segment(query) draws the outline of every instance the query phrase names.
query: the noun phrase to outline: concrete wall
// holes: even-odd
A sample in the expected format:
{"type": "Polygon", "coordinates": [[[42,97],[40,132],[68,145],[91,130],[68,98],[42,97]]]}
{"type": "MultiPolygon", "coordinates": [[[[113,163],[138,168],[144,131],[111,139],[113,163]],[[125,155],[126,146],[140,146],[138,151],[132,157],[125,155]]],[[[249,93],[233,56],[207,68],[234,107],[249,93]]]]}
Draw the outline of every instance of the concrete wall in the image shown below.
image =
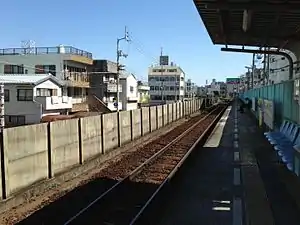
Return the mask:
{"type": "Polygon", "coordinates": [[[121,111],[123,112],[119,112],[120,130],[120,144],[123,145],[131,141],[131,124],[130,111],[121,111]]]}
{"type": "MultiPolygon", "coordinates": [[[[96,116],[77,119],[58,121],[48,123],[4,129],[4,159],[0,161],[4,163],[3,170],[0,170],[0,181],[2,174],[5,174],[5,180],[2,186],[5,188],[6,196],[1,196],[2,192],[0,190],[0,198],[10,197],[16,192],[41,180],[52,178],[54,176],[65,171],[74,166],[79,166],[91,158],[104,154],[132,140],[140,137],[143,129],[143,135],[155,130],[163,126],[163,117],[166,123],[176,119],[182,117],[183,103],[176,103],[167,105],[147,107],[130,111],[124,111],[117,113],[112,113],[96,116]],[[177,111],[175,105],[177,105],[177,111]]],[[[188,106],[188,101],[184,103],[188,106]]]]}
{"type": "Polygon", "coordinates": [[[88,159],[96,156],[101,154],[102,152],[102,146],[101,125],[102,127],[101,120],[101,116],[93,116],[91,117],[81,118],[80,120],[81,134],[81,145],[82,157],[82,161],[86,161],[88,159]]]}
{"type": "Polygon", "coordinates": [[[167,125],[168,123],[168,109],[167,111],[168,106],[166,105],[164,105],[162,106],[163,110],[163,126],[167,125]]]}
{"type": "Polygon", "coordinates": [[[79,133],[78,129],[79,119],[73,119],[71,120],[65,120],[57,121],[50,123],[50,128],[51,150],[51,170],[52,176],[63,171],[74,165],[79,164],[79,133]]]}
{"type": "Polygon", "coordinates": [[[176,112],[177,118],[176,119],[177,121],[180,117],[181,119],[181,113],[180,115],[181,112],[180,107],[181,107],[180,103],[176,103],[176,112]]]}
{"type": "Polygon", "coordinates": [[[11,195],[12,193],[17,191],[22,188],[26,187],[36,182],[48,178],[48,151],[47,124],[39,124],[37,125],[25,126],[6,129],[4,131],[4,155],[5,171],[6,191],[7,195],[11,195]]]}
{"type": "Polygon", "coordinates": [[[157,117],[156,106],[152,106],[151,108],[150,106],[150,118],[151,124],[150,122],[151,128],[150,132],[151,130],[151,132],[157,129],[157,117]]]}
{"type": "Polygon", "coordinates": [[[134,140],[140,137],[141,135],[141,109],[138,109],[130,111],[132,112],[132,135],[134,140]]]}
{"type": "Polygon", "coordinates": [[[173,121],[176,121],[177,119],[177,103],[173,103],[172,106],[173,104],[172,108],[173,106],[173,121]]]}
{"type": "Polygon", "coordinates": [[[142,130],[143,135],[145,135],[150,132],[149,114],[149,109],[148,107],[144,107],[140,110],[142,110],[142,124],[143,132],[142,130]]]}
{"type": "Polygon", "coordinates": [[[118,139],[118,115],[115,111],[115,113],[103,114],[103,153],[105,153],[117,147],[119,142],[118,139]]]}
{"type": "Polygon", "coordinates": [[[169,104],[167,105],[168,107],[168,124],[172,122],[173,120],[172,121],[173,110],[173,106],[172,108],[173,104],[169,104]]]}
{"type": "Polygon", "coordinates": [[[160,104],[158,107],[157,105],[157,118],[158,122],[157,120],[158,124],[157,122],[158,126],[158,129],[162,127],[163,125],[163,108],[160,104]]]}

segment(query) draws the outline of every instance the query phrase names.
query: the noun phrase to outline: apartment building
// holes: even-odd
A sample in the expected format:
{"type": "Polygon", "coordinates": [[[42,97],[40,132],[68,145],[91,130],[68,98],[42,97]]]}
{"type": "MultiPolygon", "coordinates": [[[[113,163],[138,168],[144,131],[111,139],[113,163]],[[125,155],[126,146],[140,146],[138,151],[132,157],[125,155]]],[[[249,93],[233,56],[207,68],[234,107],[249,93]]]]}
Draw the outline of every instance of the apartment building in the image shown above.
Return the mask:
{"type": "Polygon", "coordinates": [[[227,89],[226,84],[225,82],[216,81],[216,79],[213,79],[210,85],[206,85],[207,93],[207,95],[212,96],[220,96],[225,97],[227,93],[227,89]]]}
{"type": "Polygon", "coordinates": [[[160,104],[167,101],[173,101],[182,100],[185,95],[185,74],[181,67],[180,67],[172,63],[169,65],[161,65],[153,66],[149,67],[148,72],[148,84],[150,87],[150,91],[149,91],[151,103],[156,103],[160,104]]]}
{"type": "MultiPolygon", "coordinates": [[[[104,104],[111,111],[116,111],[117,109],[116,105],[117,93],[117,63],[107,60],[94,60],[93,67],[93,72],[90,77],[91,91],[92,97],[96,98],[104,104]]],[[[119,83],[119,89],[118,87],[119,96],[122,91],[122,85],[123,84],[119,83]]],[[[119,110],[122,110],[122,104],[121,97],[118,106],[119,110]]]]}
{"type": "Polygon", "coordinates": [[[5,122],[6,126],[12,126],[39,123],[44,116],[66,114],[72,109],[72,97],[69,97],[63,94],[63,88],[64,84],[54,76],[46,74],[19,74],[13,75],[1,74],[0,79],[4,84],[4,96],[5,104],[4,102],[5,122]]]}
{"type": "Polygon", "coordinates": [[[185,98],[192,98],[196,96],[197,94],[197,87],[195,83],[191,81],[193,80],[189,79],[185,82],[186,89],[185,92],[185,98]]]}
{"type": "Polygon", "coordinates": [[[69,112],[83,111],[87,111],[88,109],[87,95],[89,91],[90,87],[88,72],[92,68],[93,64],[92,53],[69,46],[60,45],[56,47],[44,47],[22,48],[14,48],[0,49],[0,73],[7,74],[46,74],[50,73],[60,81],[62,81],[66,87],[64,94],[72,98],[72,108],[69,112]]]}

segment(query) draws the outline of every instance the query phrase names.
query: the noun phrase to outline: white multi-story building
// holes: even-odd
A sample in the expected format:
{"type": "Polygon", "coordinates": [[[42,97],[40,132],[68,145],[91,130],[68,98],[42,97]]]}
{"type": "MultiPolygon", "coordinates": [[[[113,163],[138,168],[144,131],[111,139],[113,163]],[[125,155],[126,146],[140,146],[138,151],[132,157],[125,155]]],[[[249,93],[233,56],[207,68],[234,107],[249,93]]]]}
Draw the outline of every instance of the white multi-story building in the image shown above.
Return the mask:
{"type": "Polygon", "coordinates": [[[53,76],[45,74],[35,75],[24,74],[12,75],[5,75],[1,74],[0,79],[4,84],[5,105],[4,103],[5,123],[8,126],[40,123],[43,116],[52,115],[67,114],[72,108],[72,97],[65,96],[63,93],[63,83],[53,76]]]}
{"type": "Polygon", "coordinates": [[[88,109],[87,95],[90,87],[89,81],[89,77],[87,73],[93,64],[92,54],[90,53],[73,47],[60,45],[56,47],[39,47],[17,48],[0,49],[0,74],[46,74],[50,73],[65,84],[67,85],[66,93],[65,94],[72,97],[73,105],[71,112],[82,111],[87,111],[88,109]]]}
{"type": "Polygon", "coordinates": [[[122,87],[122,91],[120,94],[120,98],[122,105],[122,110],[132,110],[137,109],[138,105],[138,86],[136,77],[133,74],[129,73],[124,73],[120,75],[120,83],[122,87]]]}
{"type": "Polygon", "coordinates": [[[171,101],[182,100],[185,95],[185,74],[183,70],[178,66],[172,63],[169,65],[163,65],[153,66],[149,68],[148,73],[148,84],[150,87],[150,91],[149,91],[151,102],[156,103],[161,103],[167,101],[171,101]]]}

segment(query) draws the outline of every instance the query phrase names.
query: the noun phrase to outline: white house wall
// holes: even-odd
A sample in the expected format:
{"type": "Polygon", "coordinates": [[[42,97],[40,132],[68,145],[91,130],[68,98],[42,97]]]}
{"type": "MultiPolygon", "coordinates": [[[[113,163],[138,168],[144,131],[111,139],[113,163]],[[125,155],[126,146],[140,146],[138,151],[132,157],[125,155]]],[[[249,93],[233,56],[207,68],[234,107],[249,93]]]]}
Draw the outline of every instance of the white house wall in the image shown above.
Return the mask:
{"type": "Polygon", "coordinates": [[[120,94],[120,99],[122,102],[122,110],[128,110],[137,109],[137,102],[133,103],[128,103],[128,98],[136,98],[137,101],[138,99],[138,92],[137,88],[138,86],[137,81],[133,75],[129,76],[125,79],[120,79],[120,82],[122,86],[122,91],[120,94]],[[130,89],[131,85],[133,87],[133,91],[131,93],[130,89]]]}
{"type": "Polygon", "coordinates": [[[10,90],[9,98],[9,102],[5,102],[4,106],[5,110],[4,108],[5,115],[25,115],[25,123],[27,124],[38,123],[40,120],[42,113],[42,106],[38,103],[37,103],[30,101],[17,101],[17,89],[32,89],[32,87],[27,85],[28,86],[22,85],[5,85],[5,89],[10,90]]]}

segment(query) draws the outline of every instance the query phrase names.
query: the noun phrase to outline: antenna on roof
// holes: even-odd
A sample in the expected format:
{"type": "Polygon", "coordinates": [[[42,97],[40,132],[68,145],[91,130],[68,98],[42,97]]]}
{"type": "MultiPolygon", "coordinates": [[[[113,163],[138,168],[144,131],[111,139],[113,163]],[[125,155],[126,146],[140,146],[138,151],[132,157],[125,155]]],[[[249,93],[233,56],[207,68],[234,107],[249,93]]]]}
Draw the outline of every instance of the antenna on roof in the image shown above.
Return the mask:
{"type": "Polygon", "coordinates": [[[36,47],[35,44],[36,44],[34,40],[25,40],[21,42],[21,45],[24,50],[23,49],[23,54],[34,54],[35,52],[36,47]]]}

